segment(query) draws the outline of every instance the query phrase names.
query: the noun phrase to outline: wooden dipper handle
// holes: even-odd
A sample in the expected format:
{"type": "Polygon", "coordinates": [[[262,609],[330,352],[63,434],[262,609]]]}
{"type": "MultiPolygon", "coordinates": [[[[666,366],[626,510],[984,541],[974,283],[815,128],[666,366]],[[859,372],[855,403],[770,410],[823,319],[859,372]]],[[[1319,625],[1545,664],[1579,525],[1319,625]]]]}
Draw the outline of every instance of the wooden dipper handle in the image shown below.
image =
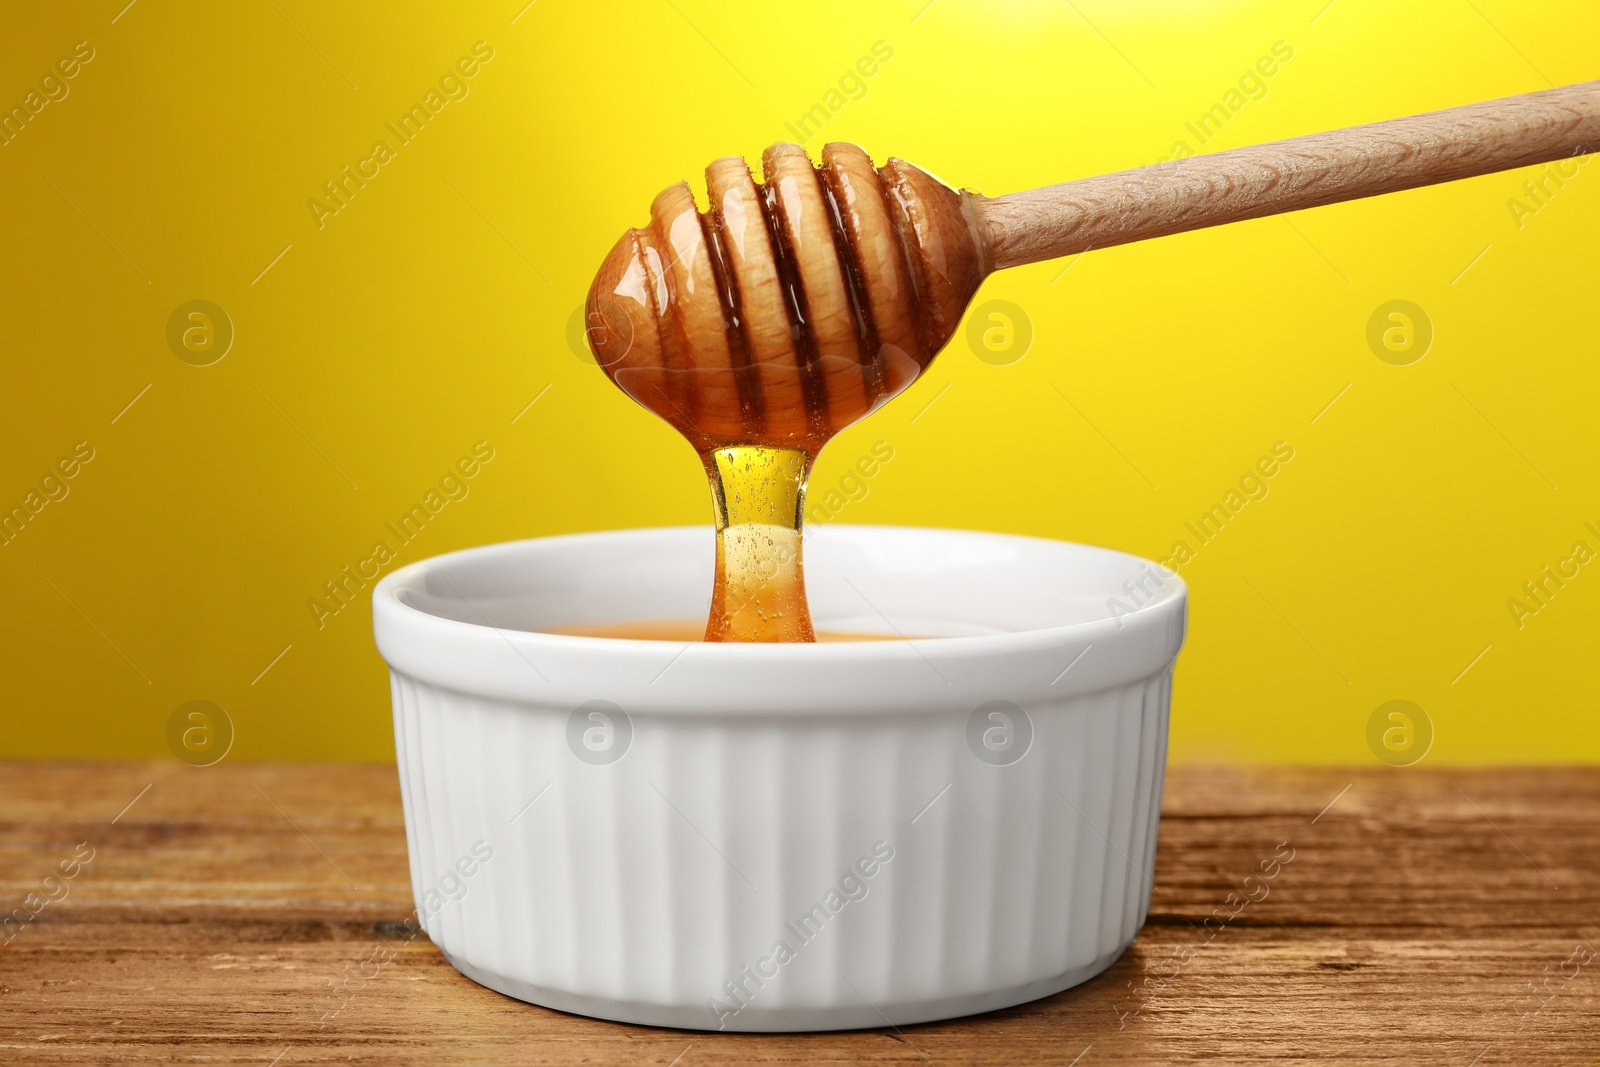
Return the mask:
{"type": "Polygon", "coordinates": [[[985,267],[990,271],[1181,232],[1507,170],[1600,150],[1600,80],[1149,166],[989,199],[973,192],[962,195],[974,218],[985,267]]]}

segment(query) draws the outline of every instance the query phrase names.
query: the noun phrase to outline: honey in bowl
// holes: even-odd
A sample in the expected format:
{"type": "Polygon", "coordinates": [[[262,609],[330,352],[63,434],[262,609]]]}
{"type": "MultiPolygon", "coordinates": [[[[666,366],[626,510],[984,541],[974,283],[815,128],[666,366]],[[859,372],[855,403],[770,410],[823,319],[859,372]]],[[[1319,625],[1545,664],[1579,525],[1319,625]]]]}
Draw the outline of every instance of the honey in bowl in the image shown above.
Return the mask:
{"type": "Polygon", "coordinates": [[[913,383],[951,336],[983,274],[959,196],[916,168],[894,159],[878,170],[856,145],[829,144],[816,167],[798,145],[778,144],[763,153],[764,183],[757,185],[742,159],[725,157],[706,168],[710,211],[700,212],[686,183],[679,182],[655,197],[649,226],[626,232],[606,258],[588,294],[588,338],[598,363],[621,390],[676,428],[700,454],[711,486],[717,534],[715,579],[705,641],[803,642],[817,640],[805,596],[801,543],[805,484],[816,455],[835,434],[872,412],[913,383]],[[969,239],[945,240],[956,229],[969,239]]]}
{"type": "MultiPolygon", "coordinates": [[[[702,621],[687,619],[664,619],[550,628],[544,631],[559,635],[670,642],[698,642],[704,639],[706,627],[702,621]]],[[[899,635],[827,631],[815,631],[814,640],[823,643],[898,640],[899,635]]]]}

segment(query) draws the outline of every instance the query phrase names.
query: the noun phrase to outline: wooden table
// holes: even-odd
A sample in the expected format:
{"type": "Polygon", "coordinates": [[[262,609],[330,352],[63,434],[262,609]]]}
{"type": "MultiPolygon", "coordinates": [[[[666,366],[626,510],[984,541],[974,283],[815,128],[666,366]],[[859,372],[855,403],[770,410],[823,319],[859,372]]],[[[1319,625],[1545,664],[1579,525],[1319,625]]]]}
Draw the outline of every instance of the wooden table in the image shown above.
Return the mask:
{"type": "Polygon", "coordinates": [[[1038,1003],[962,1020],[878,1031],[769,1036],[701,1034],[606,1023],[523,1005],[461,978],[423,937],[408,942],[398,925],[412,911],[397,779],[392,766],[225,764],[207,769],[161,764],[0,765],[0,901],[8,910],[57,895],[0,950],[0,1061],[9,1062],[647,1064],[900,1062],[1019,1064],[1189,1063],[1595,1064],[1600,1061],[1600,796],[1600,769],[1463,770],[1175,768],[1169,775],[1150,919],[1137,943],[1107,974],[1038,1003]],[[314,999],[372,957],[375,945],[396,957],[325,1023],[314,999]],[[1283,848],[1294,850],[1262,899],[1241,905],[1243,876],[1283,848]],[[43,884],[63,861],[76,876],[43,884]]]}

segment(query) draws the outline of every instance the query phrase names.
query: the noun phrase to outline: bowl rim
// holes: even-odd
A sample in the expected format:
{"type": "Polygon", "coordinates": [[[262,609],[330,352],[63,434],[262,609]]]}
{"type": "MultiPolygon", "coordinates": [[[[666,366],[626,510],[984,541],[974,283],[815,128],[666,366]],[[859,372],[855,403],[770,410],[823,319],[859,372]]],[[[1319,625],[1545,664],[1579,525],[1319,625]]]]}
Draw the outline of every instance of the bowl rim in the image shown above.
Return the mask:
{"type": "MultiPolygon", "coordinates": [[[[373,589],[375,619],[380,601],[390,610],[428,625],[436,623],[461,632],[511,634],[557,648],[592,649],[604,647],[622,654],[684,643],[670,640],[586,636],[497,627],[487,622],[471,622],[435,614],[403,600],[399,594],[426,573],[473,558],[482,559],[513,554],[533,545],[557,546],[564,542],[606,540],[655,535],[705,535],[711,528],[700,525],[678,525],[575,532],[471,546],[416,560],[383,576],[373,589]]],[[[1061,625],[989,634],[925,637],[899,637],[886,640],[803,643],[699,643],[700,647],[746,656],[761,650],[783,655],[848,660],[858,653],[907,644],[953,650],[983,650],[998,644],[1015,645],[1020,638],[1043,634],[1058,638],[1116,626],[1113,619],[1095,619],[1061,625]]],[[[1107,546],[1027,535],[953,527],[829,523],[826,530],[847,536],[870,530],[867,536],[889,533],[978,537],[1075,548],[1150,566],[1165,572],[1166,584],[1160,596],[1121,616],[1125,627],[1134,620],[1167,613],[1187,605],[1188,587],[1180,574],[1153,560],[1107,546]]]]}
{"type": "MultiPolygon", "coordinates": [[[[1187,628],[1187,587],[1177,575],[1162,588],[1162,597],[1118,617],[996,634],[851,642],[764,644],[681,642],[552,634],[442,617],[402,601],[401,593],[438,569],[569,542],[708,537],[708,526],[679,526],[567,534],[480,546],[419,560],[384,576],[372,592],[375,641],[394,678],[523,707],[571,709],[593,699],[605,699],[633,712],[753,719],[794,714],[926,714],[971,707],[991,699],[1054,702],[1170,674],[1187,628]]],[[[943,528],[830,524],[829,530],[853,538],[977,538],[1075,549],[1133,564],[1155,564],[1119,550],[1021,535],[943,528]]]]}

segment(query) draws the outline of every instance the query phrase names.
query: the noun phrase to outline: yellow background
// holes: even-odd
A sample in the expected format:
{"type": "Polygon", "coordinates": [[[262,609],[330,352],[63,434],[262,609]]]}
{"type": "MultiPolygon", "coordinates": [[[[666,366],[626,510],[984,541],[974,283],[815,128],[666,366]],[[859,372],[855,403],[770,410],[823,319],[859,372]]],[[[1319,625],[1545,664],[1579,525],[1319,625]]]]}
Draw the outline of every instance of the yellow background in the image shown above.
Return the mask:
{"type": "MultiPolygon", "coordinates": [[[[881,39],[894,53],[809,145],[847,139],[991,195],[1158,160],[1278,40],[1295,53],[1205,148],[1226,148],[1595,78],[1600,12],[1592,3],[1518,4],[1505,0],[1039,3],[951,0],[758,6],[708,1],[380,6],[97,0],[10,19],[0,43],[0,101],[10,108],[81,39],[96,55],[0,155],[5,203],[2,504],[11,508],[80,440],[97,454],[0,555],[6,707],[0,755],[50,757],[167,756],[166,718],[187,699],[214,700],[237,724],[232,759],[391,757],[389,691],[364,600],[317,626],[306,604],[481,439],[496,450],[462,501],[449,503],[398,562],[483,543],[574,531],[711,521],[703,477],[688,447],[569,350],[565,329],[603,253],[660,188],[731,152],[755,158],[881,39]],[[495,49],[470,86],[320,229],[306,203],[373,145],[478,40],[495,49]],[[168,350],[167,318],[191,298],[224,307],[237,335],[225,359],[195,368],[168,350]]],[[[1435,724],[1431,762],[1600,760],[1596,715],[1600,565],[1590,564],[1519,631],[1506,602],[1600,523],[1594,409],[1600,374],[1594,330],[1600,167],[1589,166],[1519,228],[1506,203],[1539,168],[1109,250],[1003,273],[978,294],[1023,307],[1035,331],[1027,356],[1005,367],[979,361],[960,335],[912,391],[828,447],[812,482],[825,491],[880,438],[896,455],[835,521],[961,526],[1087,541],[1159,557],[1278,440],[1296,456],[1189,566],[1192,633],[1178,664],[1172,758],[1367,763],[1366,718],[1387,699],[1414,700],[1435,724]],[[1392,298],[1423,306],[1437,335],[1420,363],[1391,367],[1366,346],[1367,317],[1392,298]]]]}

